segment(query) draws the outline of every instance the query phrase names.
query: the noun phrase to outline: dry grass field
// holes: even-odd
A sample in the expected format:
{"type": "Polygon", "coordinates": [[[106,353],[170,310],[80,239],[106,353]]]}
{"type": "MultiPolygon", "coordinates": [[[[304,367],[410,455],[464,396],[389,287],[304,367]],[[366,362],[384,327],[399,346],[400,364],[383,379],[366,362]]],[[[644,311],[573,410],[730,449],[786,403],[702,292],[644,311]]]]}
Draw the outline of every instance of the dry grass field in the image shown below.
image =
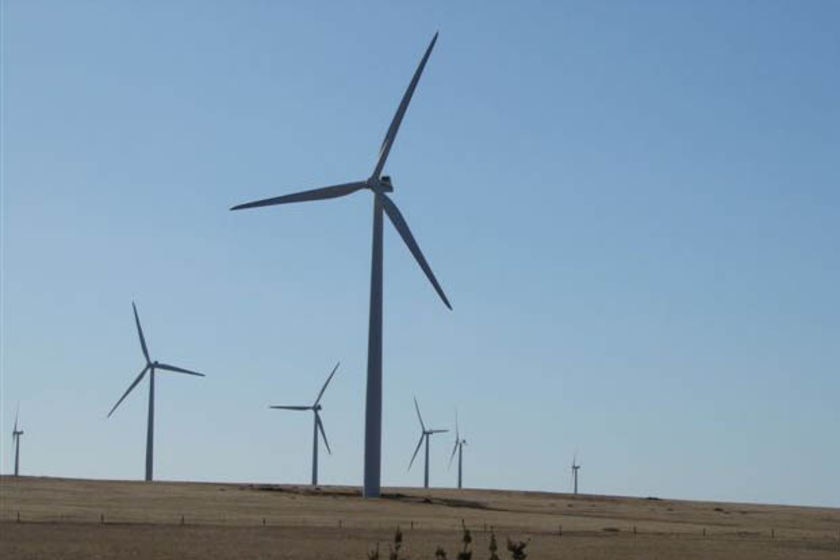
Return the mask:
{"type": "Polygon", "coordinates": [[[386,559],[396,526],[401,526],[404,535],[403,556],[414,559],[433,558],[437,545],[445,547],[449,558],[455,558],[460,544],[462,519],[473,532],[473,559],[488,559],[489,527],[495,527],[502,558],[508,558],[504,539],[531,540],[526,550],[532,560],[555,558],[594,559],[840,559],[840,509],[716,503],[509,491],[431,489],[388,489],[382,500],[364,501],[355,488],[202,483],[101,481],[3,476],[0,480],[0,559],[60,558],[319,559],[355,558],[365,560],[368,552],[381,542],[382,557],[386,559]]]}

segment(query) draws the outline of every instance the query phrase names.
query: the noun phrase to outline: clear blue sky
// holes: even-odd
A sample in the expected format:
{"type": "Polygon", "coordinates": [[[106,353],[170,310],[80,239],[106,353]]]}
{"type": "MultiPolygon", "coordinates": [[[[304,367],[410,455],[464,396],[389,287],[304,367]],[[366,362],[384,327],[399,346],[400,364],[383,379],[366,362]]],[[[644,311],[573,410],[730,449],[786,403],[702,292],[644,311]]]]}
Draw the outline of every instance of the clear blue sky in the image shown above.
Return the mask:
{"type": "MultiPolygon", "coordinates": [[[[370,248],[371,195],[234,213],[227,210],[236,203],[366,177],[409,78],[435,30],[441,34],[387,164],[398,203],[455,308],[445,309],[391,226],[386,226],[383,485],[420,485],[422,470],[405,471],[419,432],[411,400],[416,395],[431,426],[451,427],[457,405],[468,446],[464,451],[467,486],[568,491],[572,454],[579,452],[581,490],[596,493],[840,506],[840,252],[840,5],[835,1],[430,3],[144,2],[2,1],[2,472],[11,471],[11,424],[19,401],[23,425],[22,470],[31,475],[142,479],[147,389],[144,383],[107,422],[104,416],[144,365],[130,311],[135,299],[152,353],[157,359],[208,373],[205,379],[159,374],[157,389],[156,477],[161,479],[306,483],[310,473],[311,417],[268,409],[268,404],[307,404],[337,359],[343,363],[324,399],[324,420],[333,451],[320,465],[323,483],[361,484],[370,248]]],[[[452,486],[456,472],[445,469],[452,441],[450,434],[432,440],[432,485],[452,486]]]]}

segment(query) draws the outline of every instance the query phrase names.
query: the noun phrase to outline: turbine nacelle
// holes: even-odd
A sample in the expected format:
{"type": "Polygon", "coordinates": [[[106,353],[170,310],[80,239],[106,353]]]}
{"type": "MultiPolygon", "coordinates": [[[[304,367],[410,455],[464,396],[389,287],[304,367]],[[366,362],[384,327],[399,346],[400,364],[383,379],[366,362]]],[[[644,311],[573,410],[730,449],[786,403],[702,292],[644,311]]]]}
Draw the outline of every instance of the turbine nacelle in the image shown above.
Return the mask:
{"type": "Polygon", "coordinates": [[[423,433],[425,435],[431,435],[439,433],[445,433],[449,431],[448,429],[431,429],[429,430],[424,430],[423,433]]]}
{"type": "Polygon", "coordinates": [[[393,192],[394,190],[390,176],[385,175],[380,178],[372,177],[366,182],[368,188],[375,192],[380,194],[393,192]]]}

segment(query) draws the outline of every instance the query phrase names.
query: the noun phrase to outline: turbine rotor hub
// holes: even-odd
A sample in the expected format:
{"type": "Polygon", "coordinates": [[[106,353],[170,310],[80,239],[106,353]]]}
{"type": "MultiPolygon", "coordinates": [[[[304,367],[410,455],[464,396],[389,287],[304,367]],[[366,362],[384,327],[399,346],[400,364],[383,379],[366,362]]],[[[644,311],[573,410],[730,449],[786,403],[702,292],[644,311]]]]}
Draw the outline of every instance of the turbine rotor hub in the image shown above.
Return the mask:
{"type": "Polygon", "coordinates": [[[389,193],[394,191],[390,176],[385,175],[378,179],[374,178],[368,179],[368,187],[375,192],[380,193],[389,193]]]}

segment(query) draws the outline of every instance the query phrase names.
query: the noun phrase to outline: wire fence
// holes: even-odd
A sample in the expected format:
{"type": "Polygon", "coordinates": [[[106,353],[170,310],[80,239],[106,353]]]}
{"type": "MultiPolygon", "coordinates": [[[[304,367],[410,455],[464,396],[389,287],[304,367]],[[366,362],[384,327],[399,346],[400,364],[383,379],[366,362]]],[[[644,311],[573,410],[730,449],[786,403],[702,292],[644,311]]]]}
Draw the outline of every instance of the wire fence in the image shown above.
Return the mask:
{"type": "Polygon", "coordinates": [[[686,526],[665,528],[642,524],[609,524],[581,527],[573,523],[559,523],[550,527],[545,525],[534,527],[488,521],[470,523],[463,520],[390,519],[377,522],[352,517],[328,519],[321,517],[277,516],[256,514],[252,515],[227,515],[223,512],[187,511],[180,513],[145,513],[141,511],[84,511],[50,512],[40,508],[32,510],[22,509],[0,509],[0,523],[134,525],[225,527],[256,527],[294,529],[331,529],[335,532],[383,534],[390,535],[397,526],[407,533],[414,531],[437,533],[461,531],[464,523],[475,534],[516,534],[530,537],[566,539],[585,537],[624,538],[656,538],[787,540],[824,542],[836,541],[840,550],[840,528],[834,532],[792,528],[738,528],[714,526],[686,526]]]}

